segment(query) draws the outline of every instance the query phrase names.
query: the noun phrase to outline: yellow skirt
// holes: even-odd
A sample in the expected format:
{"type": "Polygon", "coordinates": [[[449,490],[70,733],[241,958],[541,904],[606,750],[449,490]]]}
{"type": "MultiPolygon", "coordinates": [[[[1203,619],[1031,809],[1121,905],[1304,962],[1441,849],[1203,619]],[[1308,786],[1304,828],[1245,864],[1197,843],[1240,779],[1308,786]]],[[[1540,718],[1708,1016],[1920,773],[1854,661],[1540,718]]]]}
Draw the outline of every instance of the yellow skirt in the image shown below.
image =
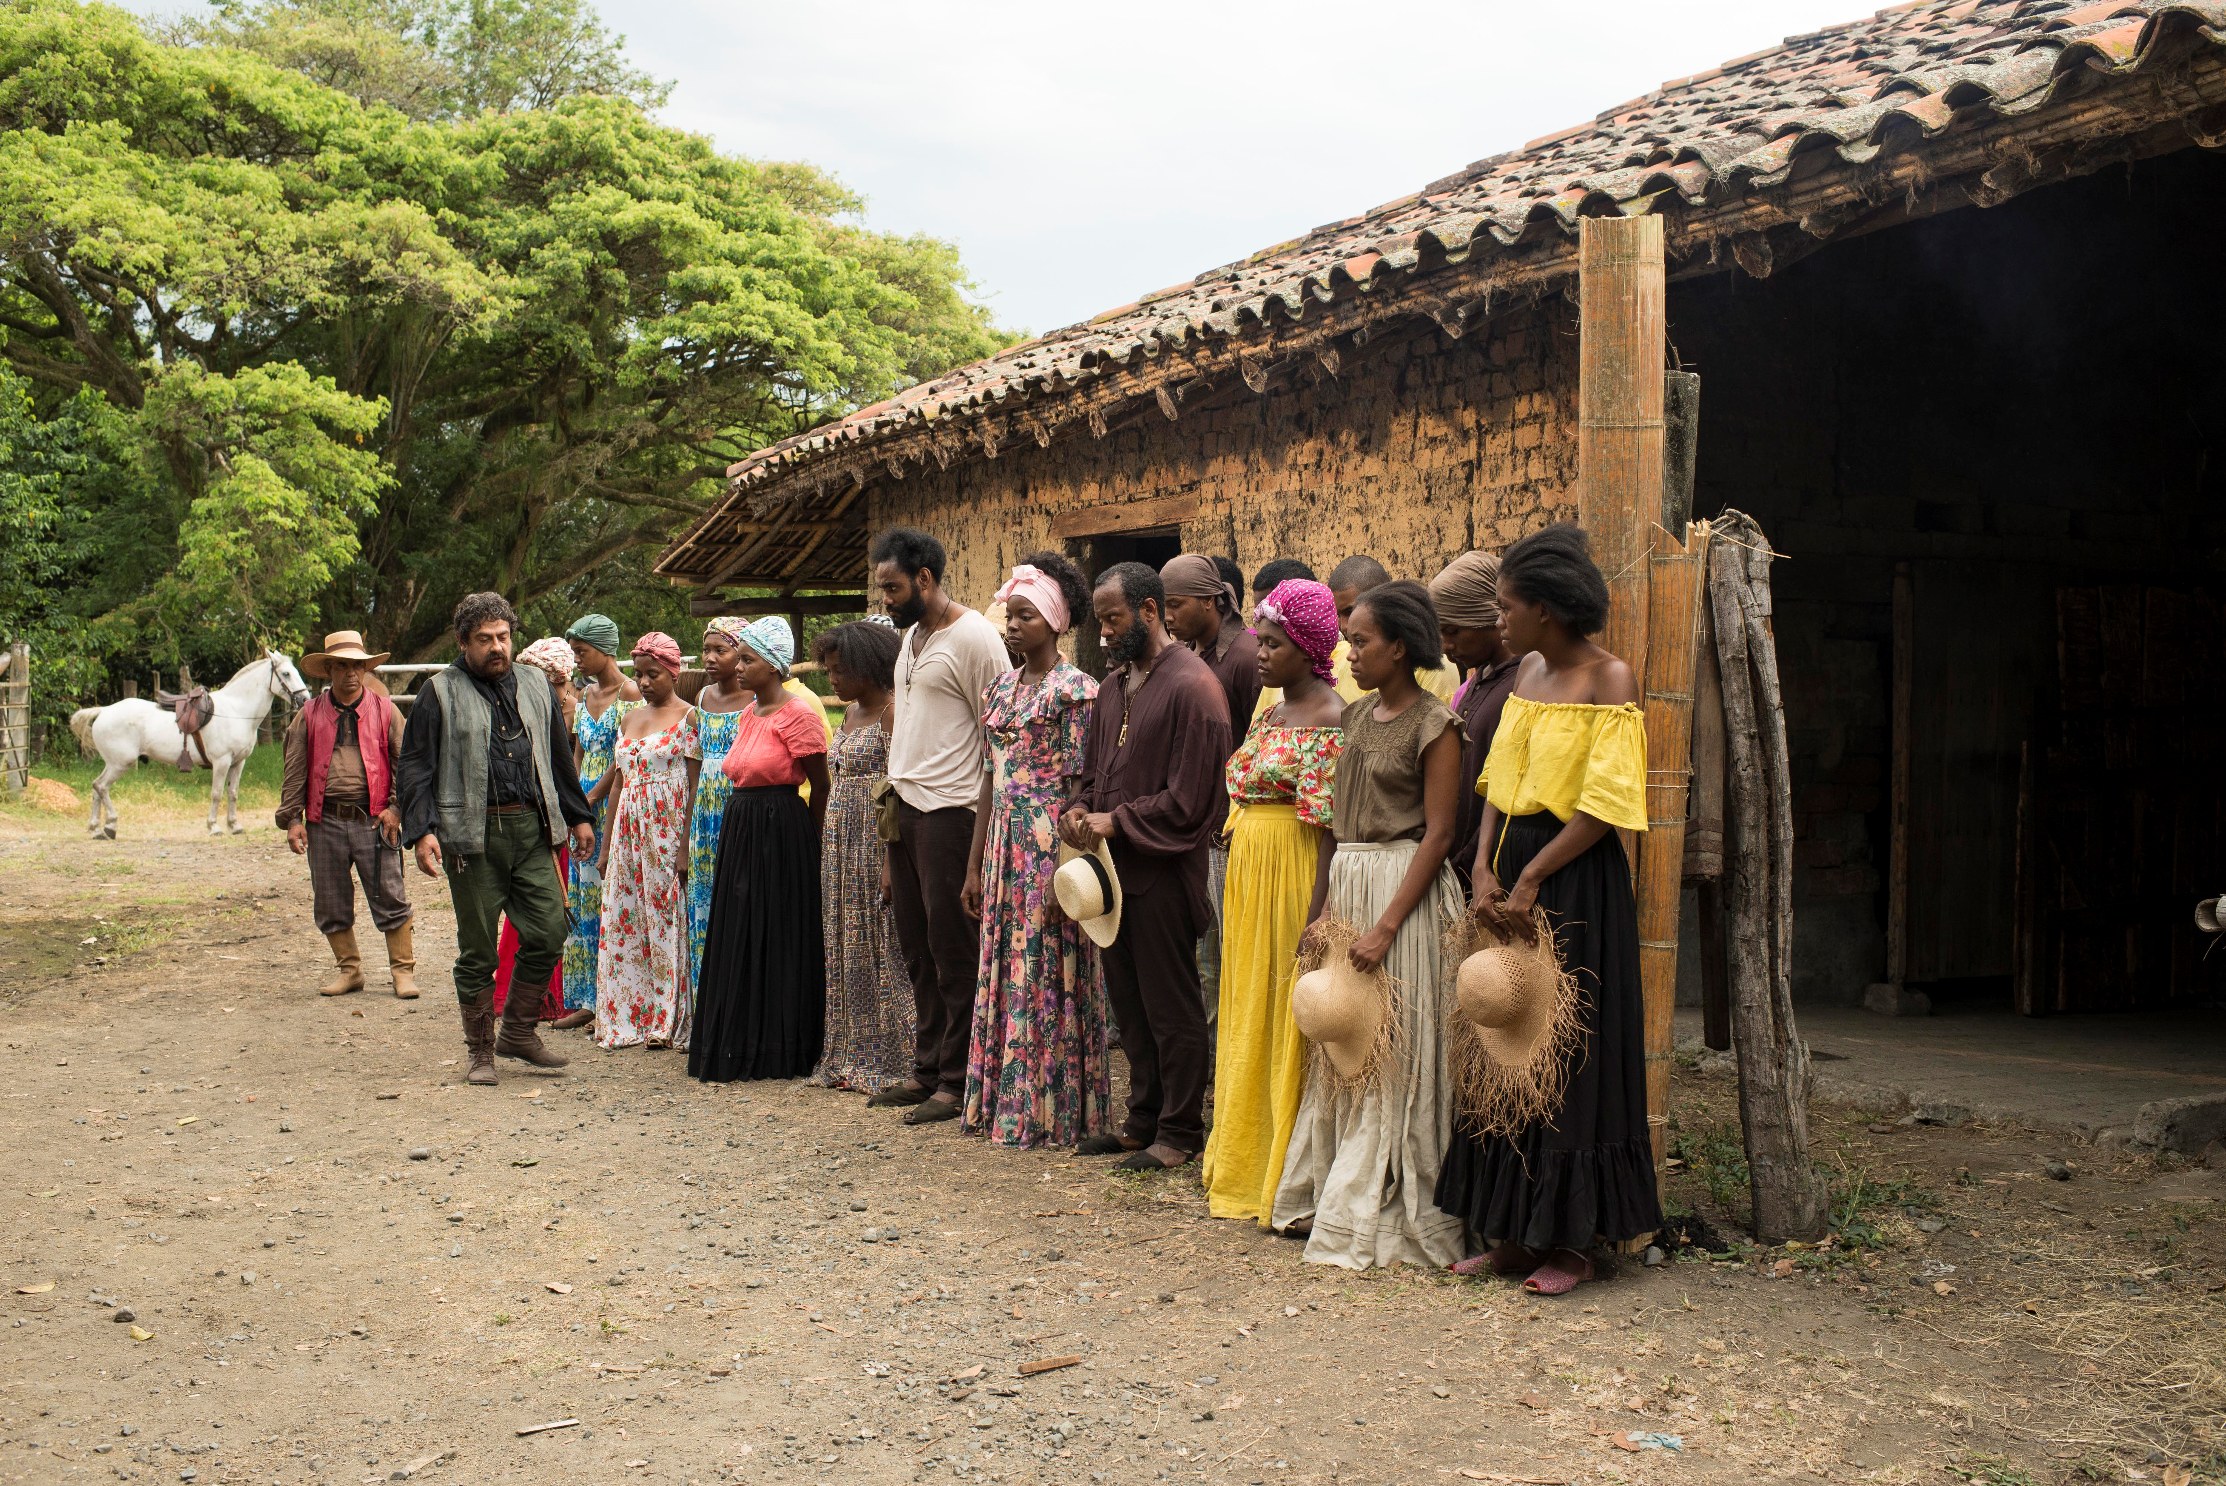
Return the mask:
{"type": "Polygon", "coordinates": [[[1213,1123],[1200,1169],[1213,1217],[1267,1221],[1304,1089],[1306,1046],[1289,1010],[1296,956],[1316,876],[1321,829],[1301,823],[1292,806],[1248,805],[1238,814],[1231,842],[1222,912],[1222,949],[1213,1123]]]}

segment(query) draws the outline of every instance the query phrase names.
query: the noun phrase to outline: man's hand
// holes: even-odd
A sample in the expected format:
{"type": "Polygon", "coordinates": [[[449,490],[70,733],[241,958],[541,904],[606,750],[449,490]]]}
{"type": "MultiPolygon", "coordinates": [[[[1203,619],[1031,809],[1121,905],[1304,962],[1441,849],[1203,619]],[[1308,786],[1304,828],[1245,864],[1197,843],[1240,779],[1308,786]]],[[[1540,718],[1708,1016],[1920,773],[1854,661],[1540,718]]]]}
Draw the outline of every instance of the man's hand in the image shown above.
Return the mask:
{"type": "Polygon", "coordinates": [[[415,846],[415,858],[421,874],[431,877],[439,876],[442,868],[442,852],[436,835],[430,832],[421,837],[415,846]]]}
{"type": "Polygon", "coordinates": [[[885,851],[880,870],[878,887],[880,904],[888,906],[893,903],[893,890],[892,871],[885,851]]]}
{"type": "Polygon", "coordinates": [[[381,837],[389,847],[394,847],[400,845],[401,825],[399,815],[391,805],[379,813],[376,820],[381,837]]]}
{"type": "Polygon", "coordinates": [[[1100,841],[1109,839],[1116,833],[1113,814],[1106,812],[1089,812],[1075,806],[1069,810],[1061,821],[1061,834],[1069,846],[1081,851],[1093,851],[1100,841]]]}
{"type": "Polygon", "coordinates": [[[596,844],[596,832],[594,824],[589,821],[572,826],[571,833],[574,854],[584,856],[594,851],[596,844]]]}
{"type": "Polygon", "coordinates": [[[979,920],[982,915],[984,897],[979,865],[971,866],[961,890],[961,911],[970,919],[979,920]]]}
{"type": "Polygon", "coordinates": [[[286,827],[286,837],[289,848],[296,855],[306,854],[307,842],[306,822],[298,819],[286,827]]]}

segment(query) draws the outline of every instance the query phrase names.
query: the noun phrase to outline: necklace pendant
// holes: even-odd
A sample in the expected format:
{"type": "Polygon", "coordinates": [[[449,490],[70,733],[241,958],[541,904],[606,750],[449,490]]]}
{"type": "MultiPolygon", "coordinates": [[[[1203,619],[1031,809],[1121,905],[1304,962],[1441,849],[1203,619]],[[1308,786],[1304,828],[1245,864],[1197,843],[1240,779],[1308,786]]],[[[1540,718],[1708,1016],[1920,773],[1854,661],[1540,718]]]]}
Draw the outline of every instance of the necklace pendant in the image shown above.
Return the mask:
{"type": "Polygon", "coordinates": [[[1116,747],[1125,747],[1128,732],[1128,723],[1124,720],[1117,736],[1116,747]]]}

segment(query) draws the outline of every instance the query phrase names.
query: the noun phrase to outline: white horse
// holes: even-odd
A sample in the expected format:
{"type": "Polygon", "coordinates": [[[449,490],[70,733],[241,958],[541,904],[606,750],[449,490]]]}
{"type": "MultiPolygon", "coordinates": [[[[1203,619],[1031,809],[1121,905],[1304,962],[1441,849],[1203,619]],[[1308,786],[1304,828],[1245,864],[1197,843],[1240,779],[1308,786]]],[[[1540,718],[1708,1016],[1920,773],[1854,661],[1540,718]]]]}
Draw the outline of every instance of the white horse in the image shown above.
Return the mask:
{"type": "MultiPolygon", "coordinates": [[[[309,700],[309,691],[291,659],[276,651],[268,651],[211,693],[215,713],[198,735],[212,774],[208,828],[210,835],[222,835],[216,819],[220,801],[226,806],[226,825],[233,834],[244,830],[238,819],[238,788],[245,763],[256,746],[258,731],[277,697],[284,695],[298,708],[309,700]]],[[[115,840],[117,816],[110,792],[111,783],[142,758],[177,767],[181,752],[192,747],[178,730],[171,710],[146,699],[128,698],[107,706],[78,709],[69,723],[83,750],[100,755],[106,765],[93,784],[89,834],[115,840]]]]}

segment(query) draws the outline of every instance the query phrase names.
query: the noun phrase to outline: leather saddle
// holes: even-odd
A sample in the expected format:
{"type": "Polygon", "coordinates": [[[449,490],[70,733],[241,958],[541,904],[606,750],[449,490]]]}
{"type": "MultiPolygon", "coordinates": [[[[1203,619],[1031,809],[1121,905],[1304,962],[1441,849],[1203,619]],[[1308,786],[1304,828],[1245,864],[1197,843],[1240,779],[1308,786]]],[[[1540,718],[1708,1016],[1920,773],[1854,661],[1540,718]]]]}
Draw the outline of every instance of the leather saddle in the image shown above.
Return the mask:
{"type": "Polygon", "coordinates": [[[197,686],[184,693],[172,693],[156,687],[157,705],[171,708],[175,725],[189,747],[181,747],[177,766],[182,772],[194,769],[193,755],[197,754],[200,768],[213,767],[200,733],[215,713],[213,697],[206,687],[197,686]]]}

